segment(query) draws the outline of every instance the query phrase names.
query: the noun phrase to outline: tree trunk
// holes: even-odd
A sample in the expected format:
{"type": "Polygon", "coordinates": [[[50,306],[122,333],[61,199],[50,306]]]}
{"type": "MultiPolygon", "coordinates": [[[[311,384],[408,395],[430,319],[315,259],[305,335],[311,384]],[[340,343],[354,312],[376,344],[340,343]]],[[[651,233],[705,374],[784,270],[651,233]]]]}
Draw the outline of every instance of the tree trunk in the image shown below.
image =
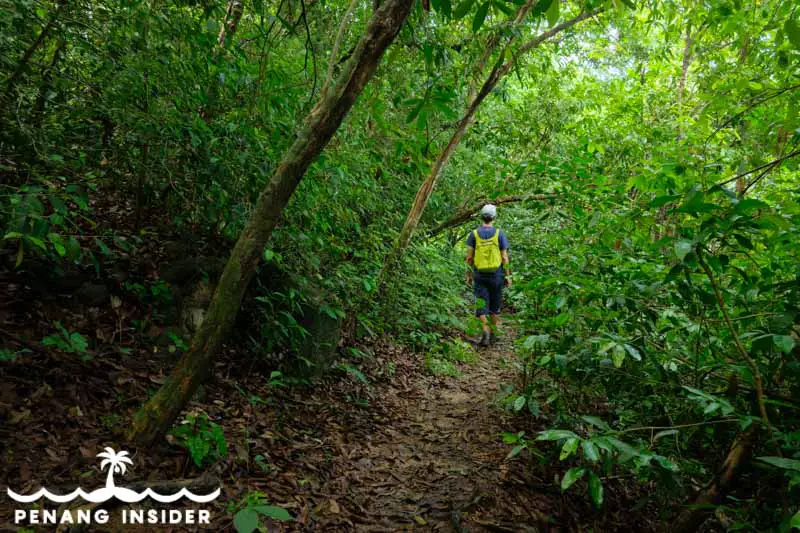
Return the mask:
{"type": "Polygon", "coordinates": [[[698,530],[703,523],[713,511],[711,507],[720,503],[732,488],[742,467],[748,462],[751,456],[757,439],[759,426],[754,423],[745,433],[739,436],[732,446],[720,470],[713,480],[696,496],[690,507],[686,509],[678,516],[671,529],[677,533],[693,533],[698,530]]]}
{"type": "Polygon", "coordinates": [[[297,133],[296,140],[286,152],[265,189],[261,192],[254,210],[233,250],[215,291],[205,319],[192,340],[191,347],[179,362],[167,381],[136,415],[129,437],[140,445],[149,446],[165,433],[208,373],[211,359],[220,348],[233,323],[248,284],[256,269],[265,245],[282,214],[283,210],[309,166],[325,147],[374,73],[383,53],[395,38],[409,13],[413,0],[387,0],[375,14],[338,80],[325,97],[320,98],[297,133]]]}
{"type": "Polygon", "coordinates": [[[500,197],[493,199],[484,198],[473,203],[467,207],[460,209],[453,215],[445,221],[428,232],[428,238],[435,236],[447,230],[458,226],[472,219],[473,215],[484,205],[490,202],[495,205],[499,205],[530,200],[542,200],[556,198],[558,194],[531,194],[529,195],[516,195],[500,197]]]}
{"type": "Polygon", "coordinates": [[[693,43],[693,39],[690,32],[691,30],[690,25],[687,23],[681,69],[681,74],[678,85],[677,94],[678,116],[678,130],[677,141],[682,140],[684,136],[683,127],[683,103],[685,87],[689,68],[692,60],[691,49],[693,43]]]}
{"type": "Polygon", "coordinates": [[[218,36],[218,46],[223,47],[228,37],[234,35],[238,27],[240,21],[243,14],[244,6],[241,0],[231,0],[229,3],[227,12],[218,36]]]}
{"type": "Polygon", "coordinates": [[[385,281],[399,262],[417,226],[438,179],[456,148],[464,136],[479,106],[502,78],[512,69],[517,58],[563,31],[588,18],[594,17],[603,10],[596,10],[591,12],[585,12],[569,20],[557,25],[522,45],[515,55],[505,63],[498,62],[493,68],[485,80],[482,87],[471,100],[464,115],[459,121],[449,142],[434,164],[428,176],[423,182],[415,197],[397,242],[384,267],[384,271],[381,276],[381,286],[380,293],[383,293],[385,281]]]}

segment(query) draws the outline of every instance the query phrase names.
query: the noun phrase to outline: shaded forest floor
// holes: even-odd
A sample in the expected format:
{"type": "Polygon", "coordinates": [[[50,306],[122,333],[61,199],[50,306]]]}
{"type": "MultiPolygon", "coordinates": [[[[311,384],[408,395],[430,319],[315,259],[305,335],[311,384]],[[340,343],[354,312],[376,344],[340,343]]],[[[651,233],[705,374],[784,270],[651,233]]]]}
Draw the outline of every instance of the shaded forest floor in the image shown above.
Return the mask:
{"type": "MultiPolygon", "coordinates": [[[[539,429],[531,415],[513,415],[500,405],[501,390],[519,378],[512,347],[513,325],[498,345],[478,352],[476,362],[459,365],[459,377],[433,377],[424,367],[424,357],[383,339],[358,347],[365,356],[359,360],[347,359],[359,372],[335,370],[312,384],[269,383],[276,362],[264,361],[242,344],[230,345],[215,359],[212,380],[189,407],[189,413],[203,413],[224,429],[229,455],[203,470],[196,467],[184,448],[165,443],[144,453],[126,445],[124,437],[131,415],[161,384],[178,356],[157,341],[166,335],[155,304],[144,301],[131,288],[158,286],[160,265],[169,259],[170,242],[186,241],[197,254],[220,256],[221,244],[193,239],[165,230],[170,225],[161,213],[144,213],[150,227],[134,231],[129,222],[135,218],[132,202],[97,194],[92,209],[105,214],[104,224],[134,248],[128,254],[122,247],[101,258],[100,275],[84,271],[53,277],[45,262],[17,271],[8,251],[0,253],[0,347],[17,352],[16,360],[0,364],[0,531],[17,531],[5,487],[29,494],[43,486],[55,492],[97,488],[106,480],[96,455],[106,447],[130,450],[134,465],[116,484],[173,480],[210,476],[222,485],[222,495],[213,505],[211,530],[233,531],[232,516],[255,491],[274,505],[285,507],[296,520],[266,525],[271,529],[305,531],[608,531],[653,530],[646,508],[630,513],[640,496],[624,483],[607,483],[604,510],[593,510],[582,490],[560,491],[557,477],[567,468],[554,457],[551,462],[534,460],[525,453],[506,461],[511,446],[503,443],[501,433],[525,430],[530,437],[539,429]],[[90,344],[80,353],[45,345],[42,339],[55,332],[57,321],[69,332],[81,332],[90,344]]],[[[90,530],[121,530],[112,523],[90,530]]]]}
{"type": "MultiPolygon", "coordinates": [[[[223,496],[215,503],[213,529],[232,531],[231,515],[235,504],[254,491],[262,493],[272,503],[289,509],[296,521],[270,525],[279,530],[316,531],[585,531],[651,530],[652,525],[624,511],[634,505],[623,492],[611,493],[608,507],[602,512],[594,511],[579,492],[562,495],[554,478],[564,465],[540,465],[522,456],[506,462],[510,447],[502,443],[501,432],[520,430],[531,417],[512,417],[496,401],[502,386],[515,380],[510,342],[479,352],[476,362],[460,366],[460,377],[433,377],[424,370],[420,356],[381,341],[371,347],[362,367],[369,384],[349,374],[332,374],[315,386],[269,387],[265,377],[231,361],[218,366],[214,382],[208,386],[205,400],[191,404],[192,412],[203,411],[224,427],[230,450],[229,456],[208,470],[223,483],[223,496]]],[[[98,470],[95,454],[105,446],[120,447],[120,428],[99,422],[114,414],[103,408],[102,399],[115,385],[97,371],[105,366],[102,357],[91,362],[95,369],[79,380],[58,380],[77,371],[55,361],[40,377],[43,382],[28,399],[26,420],[11,420],[1,435],[5,450],[1,469],[4,482],[19,492],[31,492],[39,486],[73,488],[78,480],[87,488],[103,485],[104,474],[98,470]]],[[[133,453],[135,466],[123,481],[180,479],[200,475],[183,450],[165,445],[147,454],[133,453]]],[[[152,376],[127,370],[115,380],[148,381],[152,376]]],[[[7,524],[11,516],[2,514],[0,524],[7,524]]],[[[8,499],[4,496],[3,508],[10,512],[8,499]]]]}

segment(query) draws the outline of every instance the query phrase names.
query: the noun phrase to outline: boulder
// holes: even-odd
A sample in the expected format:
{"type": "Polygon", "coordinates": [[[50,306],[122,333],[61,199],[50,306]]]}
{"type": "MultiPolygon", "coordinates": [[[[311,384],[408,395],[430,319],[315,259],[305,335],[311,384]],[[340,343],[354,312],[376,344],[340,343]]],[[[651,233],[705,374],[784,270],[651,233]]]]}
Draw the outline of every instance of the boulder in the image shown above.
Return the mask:
{"type": "Polygon", "coordinates": [[[183,299],[181,303],[181,310],[180,314],[181,322],[181,326],[188,332],[192,334],[198,330],[203,321],[215,287],[208,280],[203,280],[196,283],[183,299]]]}

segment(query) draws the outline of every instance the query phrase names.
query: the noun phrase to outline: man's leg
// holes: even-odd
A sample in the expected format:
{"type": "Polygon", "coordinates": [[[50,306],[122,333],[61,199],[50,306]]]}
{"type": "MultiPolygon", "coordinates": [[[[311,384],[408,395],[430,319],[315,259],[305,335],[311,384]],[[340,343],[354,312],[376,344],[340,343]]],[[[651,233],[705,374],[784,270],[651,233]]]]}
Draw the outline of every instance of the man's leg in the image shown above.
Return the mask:
{"type": "Polygon", "coordinates": [[[491,325],[490,342],[492,343],[496,342],[498,329],[500,324],[500,311],[502,299],[503,280],[500,276],[493,285],[490,291],[489,311],[491,316],[491,325]]]}
{"type": "Polygon", "coordinates": [[[481,275],[477,273],[473,281],[474,290],[474,294],[476,298],[476,315],[482,323],[482,334],[479,342],[481,346],[487,346],[490,341],[491,329],[486,315],[490,312],[490,292],[489,287],[480,276],[481,275]],[[482,300],[482,307],[478,308],[477,305],[479,305],[482,300]]]}

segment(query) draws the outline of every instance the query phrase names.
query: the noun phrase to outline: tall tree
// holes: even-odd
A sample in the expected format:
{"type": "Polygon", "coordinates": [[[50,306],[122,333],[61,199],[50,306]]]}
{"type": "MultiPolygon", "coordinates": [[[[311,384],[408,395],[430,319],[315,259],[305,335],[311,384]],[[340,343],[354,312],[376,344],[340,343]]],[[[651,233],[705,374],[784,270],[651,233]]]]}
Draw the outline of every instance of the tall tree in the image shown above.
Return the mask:
{"type": "Polygon", "coordinates": [[[362,37],[334,86],[321,97],[298,131],[296,140],[285,153],[266,187],[261,193],[255,208],[237,242],[226,265],[209,307],[206,319],[193,338],[190,348],[180,361],[166,382],[135,416],[130,438],[141,445],[150,445],[168,429],[208,373],[211,358],[219,349],[234,321],[246,289],[257,267],[265,245],[282,214],[284,208],[310,165],[330,140],[377,68],[382,55],[395,38],[409,14],[413,0],[387,0],[374,14],[362,37]]]}

